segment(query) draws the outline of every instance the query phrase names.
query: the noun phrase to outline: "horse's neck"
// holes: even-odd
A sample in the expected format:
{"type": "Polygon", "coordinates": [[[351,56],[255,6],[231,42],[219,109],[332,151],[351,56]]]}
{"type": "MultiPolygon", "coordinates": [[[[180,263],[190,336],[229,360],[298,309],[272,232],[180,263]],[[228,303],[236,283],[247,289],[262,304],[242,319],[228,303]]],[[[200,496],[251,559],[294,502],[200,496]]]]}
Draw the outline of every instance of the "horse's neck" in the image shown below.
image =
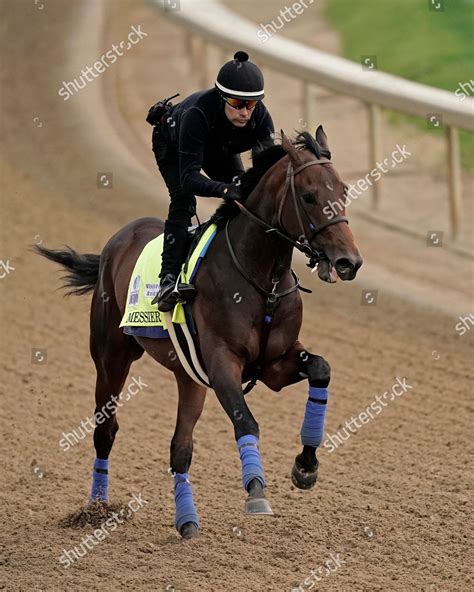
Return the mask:
{"type": "MultiPolygon", "coordinates": [[[[232,222],[230,232],[231,241],[239,261],[248,273],[253,275],[253,279],[258,282],[266,282],[261,286],[268,289],[280,263],[283,267],[278,275],[282,276],[291,268],[292,250],[291,244],[283,240],[271,239],[269,235],[265,233],[265,229],[241,212],[232,222]]],[[[275,212],[278,205],[269,192],[265,192],[265,186],[258,185],[246,201],[245,205],[253,213],[270,224],[275,225],[275,212]]]]}

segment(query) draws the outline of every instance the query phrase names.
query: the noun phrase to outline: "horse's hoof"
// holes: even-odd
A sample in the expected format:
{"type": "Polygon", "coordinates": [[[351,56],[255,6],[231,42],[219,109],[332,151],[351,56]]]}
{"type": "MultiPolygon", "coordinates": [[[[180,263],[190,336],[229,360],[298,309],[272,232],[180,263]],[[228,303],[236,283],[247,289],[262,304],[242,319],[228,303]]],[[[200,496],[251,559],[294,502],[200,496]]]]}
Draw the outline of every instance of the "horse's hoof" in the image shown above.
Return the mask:
{"type": "Polygon", "coordinates": [[[181,528],[180,533],[182,538],[185,539],[190,539],[198,536],[199,532],[199,530],[195,523],[191,522],[186,522],[181,528]]]}
{"type": "Polygon", "coordinates": [[[273,515],[273,512],[269,503],[266,498],[254,498],[249,496],[245,503],[245,513],[253,515],[273,515]]]}
{"type": "Polygon", "coordinates": [[[317,479],[318,464],[313,471],[306,471],[302,468],[299,468],[295,462],[292,469],[291,476],[292,483],[298,488],[304,490],[308,490],[315,486],[317,479]]]}

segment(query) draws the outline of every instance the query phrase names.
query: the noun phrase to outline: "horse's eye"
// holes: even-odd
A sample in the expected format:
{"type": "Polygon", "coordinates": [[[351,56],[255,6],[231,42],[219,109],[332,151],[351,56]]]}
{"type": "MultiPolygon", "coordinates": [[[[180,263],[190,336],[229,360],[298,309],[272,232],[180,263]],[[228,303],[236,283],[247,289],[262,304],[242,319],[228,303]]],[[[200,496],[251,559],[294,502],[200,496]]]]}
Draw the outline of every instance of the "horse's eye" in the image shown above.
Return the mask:
{"type": "Polygon", "coordinates": [[[309,204],[313,204],[316,203],[316,200],[313,194],[309,193],[306,193],[302,195],[303,200],[307,203],[309,204]]]}

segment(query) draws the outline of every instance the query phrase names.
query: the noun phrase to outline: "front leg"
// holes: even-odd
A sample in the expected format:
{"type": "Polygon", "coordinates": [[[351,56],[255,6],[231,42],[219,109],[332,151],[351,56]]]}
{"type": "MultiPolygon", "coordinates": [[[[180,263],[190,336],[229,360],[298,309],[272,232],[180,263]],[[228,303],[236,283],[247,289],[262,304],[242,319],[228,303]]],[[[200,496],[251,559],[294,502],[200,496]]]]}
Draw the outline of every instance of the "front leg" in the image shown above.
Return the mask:
{"type": "Polygon", "coordinates": [[[283,357],[266,366],[261,379],[272,390],[278,391],[287,386],[298,382],[307,377],[309,384],[309,394],[303,422],[300,433],[303,450],[296,458],[291,474],[294,485],[301,489],[311,489],[316,482],[319,462],[316,457],[316,450],[322,443],[330,377],[330,366],[323,357],[309,353],[298,340],[286,353],[283,357]]]}
{"type": "Polygon", "coordinates": [[[271,507],[264,494],[265,478],[259,448],[259,429],[256,421],[246,403],[242,389],[242,361],[222,344],[221,346],[215,345],[212,349],[213,355],[208,364],[208,376],[219,401],[233,424],[235,437],[242,465],[242,480],[244,488],[248,494],[245,504],[245,511],[250,514],[257,515],[269,515],[273,514],[271,507]]]}

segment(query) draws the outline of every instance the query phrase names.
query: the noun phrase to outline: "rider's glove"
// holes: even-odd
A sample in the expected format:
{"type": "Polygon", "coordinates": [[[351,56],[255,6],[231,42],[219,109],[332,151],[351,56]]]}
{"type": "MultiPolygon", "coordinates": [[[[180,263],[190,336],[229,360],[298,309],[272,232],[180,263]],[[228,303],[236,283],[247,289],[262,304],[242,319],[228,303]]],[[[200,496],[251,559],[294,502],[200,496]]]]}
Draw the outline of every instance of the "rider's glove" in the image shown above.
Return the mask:
{"type": "Polygon", "coordinates": [[[232,201],[241,199],[240,188],[235,184],[227,184],[224,189],[222,193],[222,198],[226,200],[232,201]]]}

